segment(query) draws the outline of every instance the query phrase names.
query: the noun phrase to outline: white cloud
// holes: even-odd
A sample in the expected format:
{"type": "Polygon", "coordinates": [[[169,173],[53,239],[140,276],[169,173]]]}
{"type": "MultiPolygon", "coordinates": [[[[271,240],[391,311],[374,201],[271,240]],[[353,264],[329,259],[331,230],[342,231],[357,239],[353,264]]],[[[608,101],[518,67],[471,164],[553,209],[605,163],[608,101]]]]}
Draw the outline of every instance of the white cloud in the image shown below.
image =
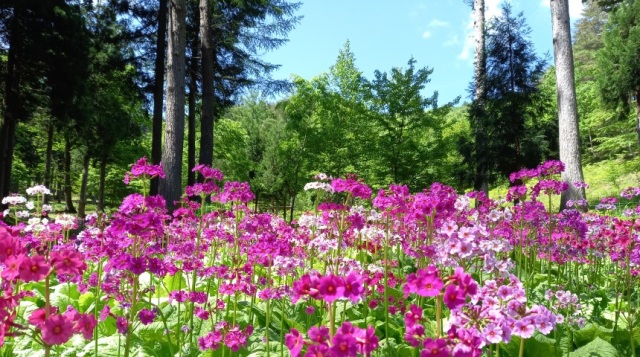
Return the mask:
{"type": "Polygon", "coordinates": [[[455,35],[453,36],[443,43],[443,46],[446,47],[451,47],[459,44],[460,43],[459,39],[457,35],[455,35]]]}
{"type": "MultiPolygon", "coordinates": [[[[573,19],[577,19],[582,17],[582,11],[584,6],[582,2],[582,0],[569,0],[569,7],[570,17],[573,19]]],[[[550,0],[541,0],[541,6],[548,7],[550,7],[550,0]]]]}
{"type": "Polygon", "coordinates": [[[437,19],[433,19],[428,25],[428,27],[447,27],[451,24],[448,22],[443,20],[437,19]]]}
{"type": "Polygon", "coordinates": [[[426,39],[430,37],[431,37],[432,33],[429,31],[425,31],[424,33],[423,31],[422,37],[426,39]]]}
{"type": "MultiPolygon", "coordinates": [[[[458,56],[458,59],[465,60],[471,60],[470,55],[472,52],[474,47],[473,26],[473,12],[471,12],[469,18],[465,31],[465,40],[461,51],[458,56]]],[[[485,21],[489,21],[491,18],[496,17],[501,15],[501,10],[500,5],[503,0],[485,0],[485,21]]]]}

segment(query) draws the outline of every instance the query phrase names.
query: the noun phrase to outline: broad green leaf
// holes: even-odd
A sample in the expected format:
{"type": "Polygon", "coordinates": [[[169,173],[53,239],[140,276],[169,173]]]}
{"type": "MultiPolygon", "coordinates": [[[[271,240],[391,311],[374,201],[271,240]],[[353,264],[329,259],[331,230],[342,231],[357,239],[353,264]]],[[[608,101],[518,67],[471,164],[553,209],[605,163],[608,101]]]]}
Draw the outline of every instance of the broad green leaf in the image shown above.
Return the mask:
{"type": "Polygon", "coordinates": [[[608,342],[598,337],[597,336],[594,340],[584,346],[569,354],[570,357],[617,357],[621,356],[614,346],[608,342]]]}

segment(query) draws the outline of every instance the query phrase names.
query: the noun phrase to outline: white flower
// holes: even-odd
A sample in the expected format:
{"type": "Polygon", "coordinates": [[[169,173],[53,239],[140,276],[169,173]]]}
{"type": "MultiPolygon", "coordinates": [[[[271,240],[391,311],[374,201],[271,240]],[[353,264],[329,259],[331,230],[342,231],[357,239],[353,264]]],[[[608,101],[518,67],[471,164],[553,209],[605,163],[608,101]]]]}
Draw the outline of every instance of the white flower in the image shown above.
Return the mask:
{"type": "Polygon", "coordinates": [[[47,212],[52,211],[52,206],[47,204],[43,204],[42,206],[42,210],[47,212]]]}
{"type": "Polygon", "coordinates": [[[28,218],[30,216],[30,212],[27,210],[23,210],[21,211],[17,211],[16,213],[16,217],[19,218],[28,218]]]}
{"type": "Polygon", "coordinates": [[[9,196],[2,199],[2,204],[15,205],[21,204],[26,202],[26,198],[22,196],[16,195],[11,195],[13,196],[9,196]]]}
{"type": "Polygon", "coordinates": [[[28,195],[32,195],[43,194],[50,195],[50,190],[43,185],[36,185],[34,186],[29,188],[28,187],[26,191],[28,195]]]}
{"type": "Polygon", "coordinates": [[[25,205],[25,207],[29,210],[35,209],[34,208],[35,206],[33,202],[32,201],[28,201],[25,205]]]}

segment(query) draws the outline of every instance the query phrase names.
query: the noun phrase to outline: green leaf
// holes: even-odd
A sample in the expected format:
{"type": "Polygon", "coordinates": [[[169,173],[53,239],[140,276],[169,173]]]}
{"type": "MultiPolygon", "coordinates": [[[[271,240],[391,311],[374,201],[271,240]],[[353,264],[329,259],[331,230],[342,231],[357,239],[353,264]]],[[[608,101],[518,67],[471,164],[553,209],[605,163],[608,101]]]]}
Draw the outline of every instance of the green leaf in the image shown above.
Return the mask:
{"type": "Polygon", "coordinates": [[[90,307],[94,304],[95,297],[93,293],[89,292],[82,294],[78,299],[79,312],[83,313],[87,312],[90,307]]]}
{"type": "Polygon", "coordinates": [[[569,354],[570,357],[617,357],[621,355],[618,352],[615,347],[608,342],[598,337],[595,338],[595,339],[586,345],[569,354]]]}
{"type": "Polygon", "coordinates": [[[604,327],[593,323],[589,323],[579,330],[574,331],[573,338],[575,344],[579,347],[583,346],[592,341],[596,338],[599,337],[610,343],[613,336],[613,330],[604,327]]]}

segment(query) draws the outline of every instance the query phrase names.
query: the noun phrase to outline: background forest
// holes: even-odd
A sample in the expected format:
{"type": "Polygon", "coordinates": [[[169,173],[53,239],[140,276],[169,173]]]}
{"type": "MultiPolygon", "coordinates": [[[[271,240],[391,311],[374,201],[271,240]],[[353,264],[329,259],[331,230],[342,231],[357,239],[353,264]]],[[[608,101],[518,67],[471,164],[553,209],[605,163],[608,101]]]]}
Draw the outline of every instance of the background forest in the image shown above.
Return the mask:
{"type": "MultiPolygon", "coordinates": [[[[557,96],[553,60],[536,56],[524,14],[516,14],[506,2],[500,16],[487,19],[485,26],[486,94],[482,115],[466,96],[445,104],[438,100],[438,91],[429,84],[434,68],[418,68],[413,57],[395,67],[363,74],[347,40],[331,67],[309,80],[295,76],[290,83],[271,79],[270,73],[278,66],[262,61],[261,54],[283,45],[301,18],[295,13],[301,4],[283,0],[185,1],[183,31],[185,67],[178,78],[165,74],[174,52],[168,51],[175,25],[166,0],[117,0],[97,1],[61,0],[0,0],[0,94],[3,99],[0,144],[1,192],[3,197],[40,182],[52,189],[56,210],[86,214],[87,210],[115,208],[126,193],[139,188],[122,185],[122,177],[136,159],[145,155],[154,163],[160,162],[163,148],[175,156],[171,162],[182,186],[199,180],[191,170],[197,163],[213,163],[231,180],[248,181],[256,196],[255,207],[278,212],[292,220],[296,210],[311,207],[314,197],[302,189],[318,172],[337,177],[353,174],[376,189],[392,183],[405,183],[414,193],[438,180],[459,190],[506,188],[509,173],[559,156],[557,96]],[[172,110],[183,113],[183,122],[164,122],[172,110]],[[182,92],[183,102],[172,100],[175,92],[182,92]]],[[[638,181],[640,129],[636,112],[640,73],[640,1],[587,1],[583,16],[573,28],[573,49],[582,156],[586,181],[604,191],[591,193],[593,200],[638,181]]],[[[476,85],[470,78],[469,99],[476,85]]],[[[158,192],[157,182],[150,191],[158,192]]]]}

